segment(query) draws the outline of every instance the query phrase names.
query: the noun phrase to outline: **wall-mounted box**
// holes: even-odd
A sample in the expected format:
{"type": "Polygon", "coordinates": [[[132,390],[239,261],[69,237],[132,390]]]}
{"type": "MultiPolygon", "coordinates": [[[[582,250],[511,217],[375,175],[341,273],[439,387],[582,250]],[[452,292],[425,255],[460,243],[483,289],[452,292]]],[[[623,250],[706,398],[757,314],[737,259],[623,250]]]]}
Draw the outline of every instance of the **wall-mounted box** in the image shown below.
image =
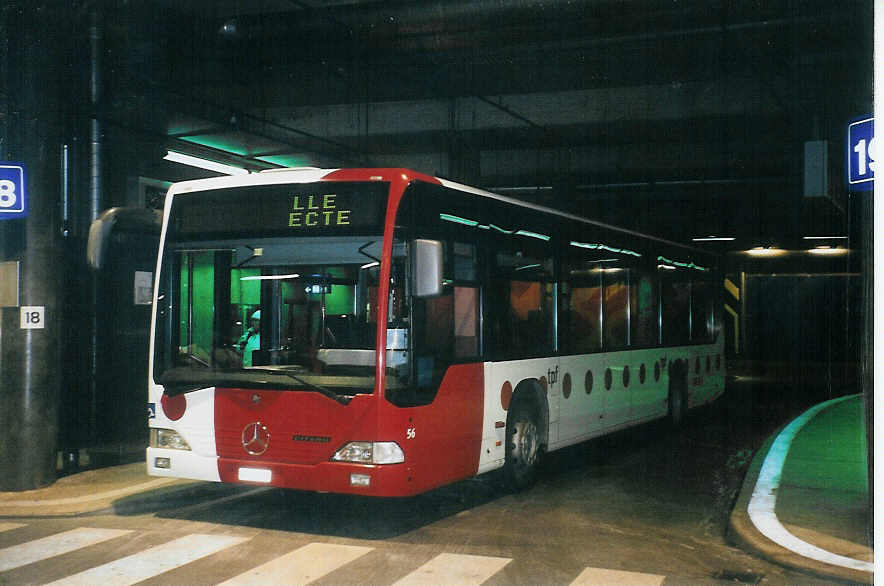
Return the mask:
{"type": "Polygon", "coordinates": [[[0,307],[17,307],[20,303],[20,298],[19,294],[20,288],[20,261],[8,261],[6,262],[0,262],[0,307]]]}

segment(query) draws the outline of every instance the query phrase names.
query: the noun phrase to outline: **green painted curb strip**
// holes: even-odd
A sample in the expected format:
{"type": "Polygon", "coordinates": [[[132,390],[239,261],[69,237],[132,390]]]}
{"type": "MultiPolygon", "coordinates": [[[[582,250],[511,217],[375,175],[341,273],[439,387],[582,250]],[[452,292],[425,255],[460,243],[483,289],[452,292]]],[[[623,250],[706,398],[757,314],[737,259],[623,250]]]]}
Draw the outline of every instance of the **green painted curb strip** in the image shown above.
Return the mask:
{"type": "MultiPolygon", "coordinates": [[[[765,442],[755,455],[749,468],[729,519],[727,536],[732,542],[773,562],[821,577],[855,583],[871,584],[873,580],[873,573],[827,564],[800,555],[774,542],[757,529],[748,514],[748,506],[751,499],[763,465],[775,440],[793,422],[788,422],[778,428],[765,442]]],[[[833,405],[847,399],[843,397],[827,402],[833,405]]],[[[818,409],[817,414],[830,406],[823,403],[824,407],[818,409]]]]}

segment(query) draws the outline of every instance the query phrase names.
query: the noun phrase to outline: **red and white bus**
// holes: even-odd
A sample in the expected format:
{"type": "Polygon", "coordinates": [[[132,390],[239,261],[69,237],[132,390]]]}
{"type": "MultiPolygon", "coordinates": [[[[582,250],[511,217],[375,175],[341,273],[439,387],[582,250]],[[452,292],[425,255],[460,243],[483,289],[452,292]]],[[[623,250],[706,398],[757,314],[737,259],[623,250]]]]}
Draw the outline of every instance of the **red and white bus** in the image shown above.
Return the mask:
{"type": "Polygon", "coordinates": [[[513,487],[524,487],[533,480],[541,454],[620,429],[666,417],[679,424],[689,408],[710,402],[724,391],[723,337],[718,296],[722,284],[711,256],[688,247],[404,169],[308,169],[282,170],[177,183],[170,188],[166,201],[156,279],[150,361],[148,473],[152,475],[380,496],[405,496],[501,468],[513,487]]]}

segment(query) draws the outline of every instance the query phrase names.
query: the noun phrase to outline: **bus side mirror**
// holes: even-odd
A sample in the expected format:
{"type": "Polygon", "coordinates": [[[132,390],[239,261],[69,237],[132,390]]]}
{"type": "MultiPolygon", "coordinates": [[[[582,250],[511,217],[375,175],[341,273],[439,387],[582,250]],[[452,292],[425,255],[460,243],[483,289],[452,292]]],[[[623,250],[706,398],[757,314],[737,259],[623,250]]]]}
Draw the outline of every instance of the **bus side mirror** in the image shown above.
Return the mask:
{"type": "Polygon", "coordinates": [[[155,234],[158,240],[161,231],[162,221],[162,215],[160,211],[130,207],[115,207],[104,211],[90,226],[87,245],[87,262],[92,269],[98,270],[103,268],[107,261],[108,251],[111,238],[115,229],[122,231],[146,234],[155,234]]]}
{"type": "Polygon", "coordinates": [[[443,249],[441,241],[433,240],[418,239],[412,242],[411,264],[413,283],[413,293],[415,297],[422,298],[436,296],[442,294],[443,278],[443,249]]]}

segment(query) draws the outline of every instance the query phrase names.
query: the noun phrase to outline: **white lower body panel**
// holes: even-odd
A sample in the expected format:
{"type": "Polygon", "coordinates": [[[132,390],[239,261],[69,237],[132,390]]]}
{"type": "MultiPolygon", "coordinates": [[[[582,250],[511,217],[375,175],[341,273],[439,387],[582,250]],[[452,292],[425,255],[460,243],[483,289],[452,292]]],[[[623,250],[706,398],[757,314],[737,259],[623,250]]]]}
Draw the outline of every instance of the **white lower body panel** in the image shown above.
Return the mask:
{"type": "Polygon", "coordinates": [[[217,461],[217,457],[201,456],[193,452],[159,448],[147,448],[147,454],[146,458],[148,475],[162,477],[186,478],[190,479],[219,482],[220,478],[217,461]],[[168,458],[169,468],[158,468],[156,464],[157,458],[168,458]]]}

